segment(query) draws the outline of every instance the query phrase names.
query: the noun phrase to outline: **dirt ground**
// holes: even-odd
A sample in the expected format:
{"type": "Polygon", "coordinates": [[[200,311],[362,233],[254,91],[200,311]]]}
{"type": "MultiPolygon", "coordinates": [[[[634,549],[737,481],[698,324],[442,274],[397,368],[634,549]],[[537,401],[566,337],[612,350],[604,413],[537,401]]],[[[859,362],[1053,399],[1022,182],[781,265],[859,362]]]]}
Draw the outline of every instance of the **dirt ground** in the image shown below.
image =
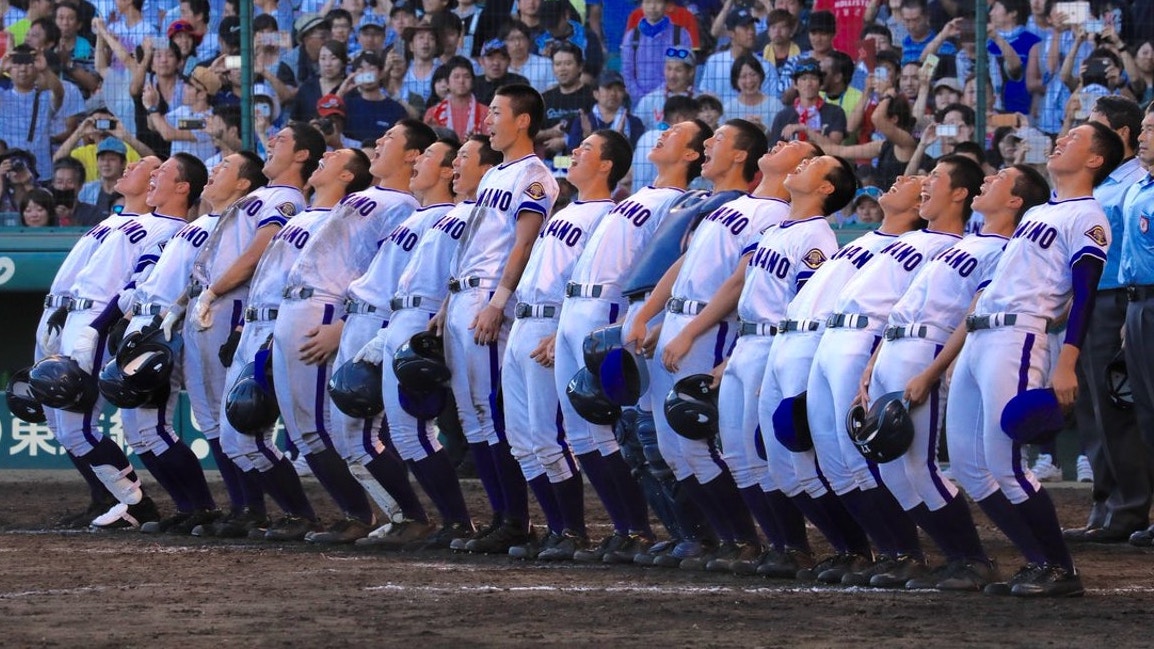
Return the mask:
{"type": "MultiPolygon", "coordinates": [[[[1025,601],[981,596],[814,587],[799,583],[652,568],[538,564],[444,552],[385,554],[354,550],[120,533],[60,532],[50,524],[65,511],[82,509],[86,498],[82,483],[68,471],[0,472],[0,647],[189,647],[490,646],[829,647],[865,642],[886,647],[956,646],[1041,647],[1148,647],[1154,607],[1154,553],[1126,546],[1077,546],[1074,551],[1088,591],[1084,598],[1058,601],[1025,601]]],[[[1089,493],[1085,485],[1065,483],[1050,487],[1064,525],[1082,523],[1089,493]]],[[[1006,571],[1013,572],[1020,562],[1010,547],[978,513],[982,534],[1006,571]]],[[[466,481],[467,495],[476,512],[482,512],[483,495],[477,481],[466,481]]],[[[314,480],[305,483],[324,514],[335,514],[314,480]]],[[[609,530],[587,492],[595,537],[609,530]]]]}

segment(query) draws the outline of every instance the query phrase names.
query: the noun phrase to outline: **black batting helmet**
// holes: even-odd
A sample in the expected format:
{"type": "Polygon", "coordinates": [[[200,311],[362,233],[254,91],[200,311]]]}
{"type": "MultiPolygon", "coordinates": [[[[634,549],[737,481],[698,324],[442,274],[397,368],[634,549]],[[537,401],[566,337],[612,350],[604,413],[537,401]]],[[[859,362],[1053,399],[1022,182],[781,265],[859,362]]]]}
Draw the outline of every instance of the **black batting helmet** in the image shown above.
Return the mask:
{"type": "Polygon", "coordinates": [[[613,350],[622,348],[623,342],[623,332],[621,324],[611,324],[594,329],[587,334],[583,342],[583,354],[585,366],[596,376],[600,375],[601,366],[606,354],[613,350]]]}
{"type": "Polygon", "coordinates": [[[400,384],[411,390],[418,392],[430,391],[441,386],[449,380],[451,373],[445,361],[443,339],[430,332],[421,332],[416,334],[398,348],[393,358],[393,370],[400,384]]]}
{"type": "Polygon", "coordinates": [[[274,392],[261,386],[255,376],[256,364],[251,362],[245,365],[226,397],[225,412],[228,422],[239,432],[246,435],[254,436],[264,433],[274,425],[279,415],[279,409],[274,392]]]}
{"type": "Polygon", "coordinates": [[[900,457],[908,450],[914,435],[914,427],[906,406],[903,402],[903,392],[893,392],[884,395],[876,400],[867,412],[863,406],[859,405],[850,409],[846,423],[847,431],[859,453],[868,460],[880,463],[887,463],[900,457]]]}
{"type": "Polygon", "coordinates": [[[95,378],[83,370],[73,358],[61,355],[55,355],[44,358],[29,370],[29,385],[33,396],[42,406],[80,413],[90,410],[95,404],[99,395],[95,378]]]}
{"type": "Polygon", "coordinates": [[[606,425],[613,425],[621,415],[621,407],[609,401],[602,391],[599,380],[587,367],[583,367],[571,378],[566,388],[566,394],[574,408],[581,417],[593,424],[606,425]]]}
{"type": "Polygon", "coordinates": [[[162,330],[158,328],[146,332],[140,331],[129,334],[122,341],[116,356],[116,360],[126,384],[140,390],[148,390],[157,389],[168,384],[175,367],[183,339],[176,334],[171,341],[165,341],[162,330]]]}
{"type": "Polygon", "coordinates": [[[128,382],[116,359],[112,359],[102,368],[97,381],[99,391],[109,403],[119,408],[131,409],[140,407],[146,404],[152,395],[154,388],[139,388],[128,382]]]}
{"type": "Polygon", "coordinates": [[[598,374],[603,391],[610,401],[622,406],[631,406],[636,404],[649,387],[648,365],[643,357],[631,349],[622,347],[610,351],[605,355],[598,374]]]}
{"type": "Polygon", "coordinates": [[[431,420],[439,416],[445,409],[449,401],[450,391],[446,386],[440,386],[428,391],[411,391],[399,384],[398,389],[399,402],[403,410],[412,416],[420,420],[431,420]]]}
{"type": "Polygon", "coordinates": [[[686,439],[703,440],[715,437],[718,433],[718,420],[717,389],[711,386],[714,378],[707,374],[694,374],[685,377],[676,382],[665,399],[664,410],[667,421],[674,431],[686,439]]]}
{"type": "Polygon", "coordinates": [[[1133,408],[1134,402],[1128,374],[1124,351],[1120,350],[1106,367],[1106,379],[1108,394],[1113,405],[1120,410],[1129,410],[1133,408]]]}
{"type": "Polygon", "coordinates": [[[793,452],[798,453],[809,451],[813,448],[813,442],[809,426],[807,408],[806,391],[792,397],[787,397],[783,399],[773,413],[772,420],[774,436],[784,447],[793,452]]]}
{"type": "Polygon", "coordinates": [[[46,422],[46,416],[41,405],[34,396],[31,389],[29,380],[30,368],[24,368],[17,371],[11,376],[6,389],[6,398],[9,411],[18,418],[28,423],[37,424],[46,422]]]}
{"type": "Polygon", "coordinates": [[[380,364],[372,364],[362,361],[350,361],[342,365],[332,374],[327,389],[334,405],[343,413],[353,418],[366,419],[374,417],[384,410],[382,391],[382,372],[380,364]]]}

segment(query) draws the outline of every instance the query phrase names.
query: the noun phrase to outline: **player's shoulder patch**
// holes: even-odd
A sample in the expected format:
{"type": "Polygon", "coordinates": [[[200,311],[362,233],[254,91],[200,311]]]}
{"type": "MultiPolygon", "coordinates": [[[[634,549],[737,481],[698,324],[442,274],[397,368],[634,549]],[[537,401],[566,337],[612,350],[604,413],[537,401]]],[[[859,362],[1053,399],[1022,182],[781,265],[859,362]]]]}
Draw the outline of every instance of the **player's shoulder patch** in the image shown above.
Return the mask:
{"type": "Polygon", "coordinates": [[[296,214],[298,210],[296,205],[290,201],[286,201],[276,206],[276,210],[285,217],[291,217],[296,214]]]}
{"type": "Polygon", "coordinates": [[[546,195],[546,191],[543,184],[537,181],[533,181],[527,186],[524,193],[534,200],[542,200],[546,195]]]}
{"type": "Polygon", "coordinates": [[[1089,229],[1084,234],[1092,240],[1099,246],[1104,247],[1108,245],[1105,229],[1100,225],[1095,225],[1089,229]]]}
{"type": "Polygon", "coordinates": [[[803,263],[810,269],[818,269],[827,259],[825,253],[821,250],[817,248],[813,248],[805,254],[802,258],[803,263]]]}

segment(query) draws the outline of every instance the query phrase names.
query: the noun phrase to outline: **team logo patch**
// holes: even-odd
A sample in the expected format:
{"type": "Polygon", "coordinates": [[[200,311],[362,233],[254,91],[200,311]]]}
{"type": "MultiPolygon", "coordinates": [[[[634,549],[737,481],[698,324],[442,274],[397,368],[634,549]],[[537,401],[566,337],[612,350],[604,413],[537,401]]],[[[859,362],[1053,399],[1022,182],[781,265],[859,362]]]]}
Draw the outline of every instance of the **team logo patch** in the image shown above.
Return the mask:
{"type": "Polygon", "coordinates": [[[1103,247],[1107,246],[1107,238],[1105,230],[1102,226],[1096,225],[1084,233],[1088,237],[1094,241],[1098,245],[1103,247]]]}
{"type": "Polygon", "coordinates": [[[525,189],[525,193],[534,200],[541,200],[547,195],[544,186],[539,182],[533,182],[525,189]]]}
{"type": "Polygon", "coordinates": [[[291,202],[285,202],[277,206],[276,210],[286,217],[292,217],[297,213],[297,209],[296,205],[291,202]]]}
{"type": "Polygon", "coordinates": [[[1141,215],[1139,219],[1139,228],[1141,233],[1146,234],[1149,228],[1149,218],[1145,215],[1141,215]]]}
{"type": "Polygon", "coordinates": [[[806,253],[802,258],[804,264],[811,269],[817,269],[827,260],[826,255],[819,249],[815,248],[806,253]]]}

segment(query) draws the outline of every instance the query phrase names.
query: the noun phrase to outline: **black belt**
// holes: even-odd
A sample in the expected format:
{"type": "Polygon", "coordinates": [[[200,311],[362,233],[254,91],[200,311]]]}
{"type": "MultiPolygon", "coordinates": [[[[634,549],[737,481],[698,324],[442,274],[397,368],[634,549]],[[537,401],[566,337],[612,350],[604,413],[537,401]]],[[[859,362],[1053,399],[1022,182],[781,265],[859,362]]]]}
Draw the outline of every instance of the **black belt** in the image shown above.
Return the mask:
{"type": "Polygon", "coordinates": [[[266,308],[246,307],[244,314],[244,318],[246,322],[261,321],[271,321],[276,319],[278,314],[278,309],[274,308],[266,308]]]}
{"type": "Polygon", "coordinates": [[[449,291],[453,293],[457,293],[463,290],[480,287],[481,282],[481,278],[474,276],[459,279],[451,278],[448,283],[449,291]]]}
{"type": "Polygon", "coordinates": [[[798,332],[810,332],[817,331],[820,327],[822,323],[817,320],[785,320],[778,324],[778,330],[783,333],[798,332]]]}
{"type": "Polygon", "coordinates": [[[150,303],[151,304],[134,304],[132,311],[134,315],[139,315],[152,316],[160,314],[165,309],[162,305],[150,303]]]}
{"type": "Polygon", "coordinates": [[[759,336],[775,336],[778,332],[778,327],[768,322],[743,322],[739,324],[738,336],[745,336],[755,335],[759,336]]]}
{"type": "Polygon", "coordinates": [[[1154,296],[1154,285],[1133,285],[1125,287],[1127,297],[1130,302],[1137,302],[1142,301],[1154,296]]]}
{"type": "Polygon", "coordinates": [[[836,313],[831,315],[827,322],[827,327],[834,328],[843,328],[864,329],[869,326],[869,320],[868,316],[857,314],[836,313]]]}
{"type": "Polygon", "coordinates": [[[376,307],[363,301],[350,299],[346,301],[346,312],[349,314],[370,314],[377,311],[376,307]]]}
{"type": "Polygon", "coordinates": [[[71,311],[81,311],[89,309],[94,305],[94,301],[90,299],[77,298],[73,298],[69,301],[68,308],[71,311]]]}
{"type": "Polygon", "coordinates": [[[392,298],[390,301],[390,310],[395,311],[407,308],[414,308],[418,307],[422,304],[423,300],[421,296],[412,296],[408,297],[404,297],[392,298]]]}
{"type": "Polygon", "coordinates": [[[517,303],[514,311],[515,317],[519,319],[526,318],[554,318],[557,314],[557,307],[550,305],[537,305],[525,303],[517,303]]]}
{"type": "Polygon", "coordinates": [[[708,303],[702,301],[690,300],[682,298],[672,297],[666,302],[666,310],[670,313],[682,315],[695,315],[704,310],[708,303]]]}
{"type": "Polygon", "coordinates": [[[315,292],[314,287],[286,287],[282,292],[282,297],[285,299],[307,299],[313,296],[315,292]]]}
{"type": "Polygon", "coordinates": [[[50,294],[45,296],[44,301],[44,308],[56,308],[63,307],[67,308],[71,302],[71,298],[67,296],[55,296],[50,294]]]}
{"type": "Polygon", "coordinates": [[[572,282],[566,283],[565,294],[566,297],[578,297],[599,298],[603,295],[604,286],[597,284],[583,284],[572,282]]]}

